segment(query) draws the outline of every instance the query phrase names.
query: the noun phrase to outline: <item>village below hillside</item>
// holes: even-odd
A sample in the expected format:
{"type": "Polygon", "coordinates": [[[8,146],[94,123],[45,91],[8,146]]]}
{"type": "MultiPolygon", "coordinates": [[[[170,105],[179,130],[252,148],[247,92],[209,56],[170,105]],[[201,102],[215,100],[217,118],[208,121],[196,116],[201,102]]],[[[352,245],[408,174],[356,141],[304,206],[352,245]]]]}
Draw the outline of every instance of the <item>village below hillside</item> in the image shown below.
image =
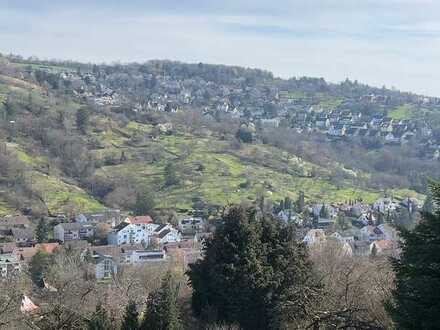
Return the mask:
{"type": "MultiPolygon", "coordinates": [[[[209,238],[221,224],[220,218],[185,217],[173,223],[158,223],[149,215],[132,216],[118,210],[105,209],[101,212],[80,213],[70,220],[64,214],[54,218],[35,220],[23,215],[10,215],[0,219],[0,273],[2,277],[9,277],[18,272],[25,271],[35,256],[42,251],[50,254],[59,249],[75,250],[83,256],[83,261],[94,265],[94,276],[99,280],[110,279],[125,267],[164,263],[178,264],[183,269],[201,257],[205,239],[209,238]]],[[[294,225],[299,239],[310,249],[321,248],[323,244],[332,243],[348,257],[361,258],[370,258],[396,256],[399,252],[399,236],[398,227],[411,227],[418,221],[422,207],[428,208],[429,200],[423,206],[421,201],[410,197],[399,200],[388,197],[380,198],[370,205],[355,200],[344,204],[330,204],[320,203],[308,205],[304,203],[304,197],[301,193],[297,201],[292,201],[287,198],[278,205],[272,207],[271,212],[280,222],[294,225]]],[[[267,211],[264,201],[257,204],[267,211]]]]}

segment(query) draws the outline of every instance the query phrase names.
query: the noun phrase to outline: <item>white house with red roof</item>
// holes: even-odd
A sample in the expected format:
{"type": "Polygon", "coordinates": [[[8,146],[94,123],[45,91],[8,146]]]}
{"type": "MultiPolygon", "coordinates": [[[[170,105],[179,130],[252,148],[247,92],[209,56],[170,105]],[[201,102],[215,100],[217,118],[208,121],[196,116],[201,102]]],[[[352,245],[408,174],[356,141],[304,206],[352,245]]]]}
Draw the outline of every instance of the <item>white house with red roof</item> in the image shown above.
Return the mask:
{"type": "Polygon", "coordinates": [[[130,216],[125,219],[125,223],[126,222],[130,224],[140,224],[138,225],[147,224],[151,224],[154,222],[152,218],[148,215],[144,215],[142,216],[130,216]]]}

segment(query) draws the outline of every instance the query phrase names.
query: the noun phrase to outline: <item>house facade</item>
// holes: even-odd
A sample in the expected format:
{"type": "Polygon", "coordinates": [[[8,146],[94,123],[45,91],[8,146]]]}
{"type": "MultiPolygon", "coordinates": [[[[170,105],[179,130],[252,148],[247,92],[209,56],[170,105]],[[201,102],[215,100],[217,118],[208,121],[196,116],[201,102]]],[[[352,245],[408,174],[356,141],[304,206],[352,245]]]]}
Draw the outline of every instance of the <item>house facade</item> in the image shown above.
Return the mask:
{"type": "Polygon", "coordinates": [[[159,225],[151,224],[131,224],[127,222],[123,222],[118,225],[108,234],[107,238],[108,244],[113,245],[134,244],[138,244],[140,243],[146,245],[150,244],[150,238],[155,228],[159,225]]]}
{"type": "Polygon", "coordinates": [[[112,257],[110,256],[97,253],[94,253],[92,257],[93,259],[93,263],[95,266],[95,277],[99,280],[112,278],[116,273],[117,275],[117,266],[112,257]]]}
{"type": "Polygon", "coordinates": [[[164,224],[159,226],[155,229],[155,230],[153,234],[156,240],[159,244],[163,244],[180,242],[182,237],[181,238],[181,233],[170,225],[168,224],[164,224]]]}
{"type": "Polygon", "coordinates": [[[179,220],[178,226],[179,230],[183,233],[192,233],[199,232],[203,231],[204,227],[204,222],[202,218],[184,218],[186,219],[179,220]]]}
{"type": "Polygon", "coordinates": [[[64,242],[74,240],[81,240],[86,239],[93,236],[94,232],[93,226],[89,225],[85,225],[78,223],[62,223],[54,226],[54,238],[64,243],[64,242]]]}
{"type": "Polygon", "coordinates": [[[167,260],[167,253],[163,250],[152,251],[140,250],[134,250],[132,251],[127,251],[121,255],[121,263],[126,264],[139,264],[153,262],[158,262],[167,260]]]}
{"type": "Polygon", "coordinates": [[[13,275],[13,274],[18,272],[21,270],[20,261],[17,255],[12,253],[8,254],[0,254],[0,277],[4,278],[13,275]]]}

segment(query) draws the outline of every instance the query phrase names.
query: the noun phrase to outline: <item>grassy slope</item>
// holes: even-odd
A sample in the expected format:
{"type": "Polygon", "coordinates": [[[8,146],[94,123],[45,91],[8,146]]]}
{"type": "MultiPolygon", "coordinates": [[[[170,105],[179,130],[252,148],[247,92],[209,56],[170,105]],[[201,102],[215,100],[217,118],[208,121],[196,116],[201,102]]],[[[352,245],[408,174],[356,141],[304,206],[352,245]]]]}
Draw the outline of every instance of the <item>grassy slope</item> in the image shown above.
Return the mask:
{"type": "MultiPolygon", "coordinates": [[[[263,193],[275,199],[287,197],[296,198],[299,192],[304,191],[307,199],[340,202],[355,198],[361,198],[370,203],[379,196],[380,192],[367,190],[353,186],[350,182],[340,182],[337,186],[322,178],[314,178],[309,175],[313,169],[325,174],[327,170],[273,147],[262,145],[244,145],[239,149],[232,149],[228,143],[215,137],[197,137],[188,133],[169,136],[161,136],[155,141],[148,141],[133,147],[129,142],[132,136],[139,136],[150,133],[153,126],[132,122],[123,127],[107,118],[102,117],[94,119],[100,128],[89,135],[99,142],[100,148],[93,151],[96,158],[118,157],[123,150],[129,160],[121,165],[105,166],[97,170],[97,174],[124,179],[133,179],[154,189],[160,207],[190,208],[194,199],[199,198],[213,204],[222,205],[243,200],[253,200],[257,194],[263,193]],[[178,186],[164,187],[164,168],[169,161],[175,164],[181,181],[178,186]],[[145,160],[152,153],[159,155],[154,162],[145,160]]],[[[73,208],[88,211],[99,209],[102,205],[82,189],[76,186],[74,181],[62,177],[57,169],[51,169],[48,176],[42,169],[49,163],[45,156],[31,154],[32,141],[19,141],[8,146],[16,152],[20,160],[28,166],[28,176],[32,182],[33,189],[41,198],[51,213],[62,212],[73,208]]],[[[31,90],[37,102],[44,102],[44,97],[37,86],[18,80],[3,79],[0,90],[0,96],[11,91],[25,95],[31,90]]],[[[11,212],[10,207],[0,200],[0,214],[11,212]]],[[[75,102],[63,105],[74,111],[78,106],[75,102]]],[[[396,191],[394,193],[403,197],[412,192],[396,191]]],[[[327,107],[340,100],[325,100],[327,107]]],[[[51,107],[54,112],[60,105],[51,107]]]]}
{"type": "MultiPolygon", "coordinates": [[[[49,212],[53,214],[66,211],[73,208],[78,210],[91,211],[101,209],[103,206],[86,192],[82,189],[76,186],[74,182],[70,183],[67,179],[60,176],[58,170],[47,175],[43,169],[47,168],[48,161],[46,157],[41,155],[34,155],[28,151],[32,149],[32,141],[18,139],[17,143],[7,143],[7,147],[15,153],[20,161],[26,166],[25,179],[30,182],[35,195],[41,198],[49,212]]],[[[8,94],[15,95],[25,98],[29,97],[31,92],[34,102],[44,104],[45,98],[40,87],[22,80],[5,76],[0,76],[0,103],[8,94]]],[[[0,216],[18,212],[5,201],[0,199],[0,216]]],[[[75,109],[77,105],[68,104],[66,105],[75,109]]],[[[54,106],[53,108],[54,112],[58,106],[54,106]]],[[[0,189],[8,191],[1,186],[0,189]]],[[[35,202],[29,201],[30,205],[35,202]]]]}
{"type": "MultiPolygon", "coordinates": [[[[296,198],[299,192],[304,190],[307,200],[323,200],[331,202],[343,202],[349,199],[360,198],[370,203],[380,196],[380,192],[367,190],[355,187],[348,182],[342,182],[337,186],[323,179],[309,177],[312,167],[326,173],[324,169],[272,147],[261,145],[244,145],[238,150],[229,150],[227,142],[211,137],[197,137],[190,135],[162,136],[157,140],[138,148],[129,147],[125,144],[124,139],[113,132],[101,133],[101,139],[106,140],[107,145],[117,145],[119,148],[111,147],[99,151],[99,155],[109,154],[118,155],[123,149],[129,160],[123,164],[104,167],[97,172],[110,177],[133,178],[150,187],[155,187],[159,206],[164,207],[190,208],[194,198],[202,197],[207,202],[219,205],[247,200],[254,200],[256,195],[262,192],[274,199],[280,199],[286,196],[296,198]],[[168,162],[175,164],[178,170],[181,182],[179,186],[165,187],[163,171],[168,162]],[[139,155],[153,149],[160,149],[165,152],[158,162],[148,163],[136,160],[139,155]],[[245,182],[249,183],[244,187],[239,186],[245,182]]],[[[396,190],[395,195],[406,196],[407,192],[396,190]]],[[[138,124],[131,123],[128,127],[133,127],[138,124]]]]}

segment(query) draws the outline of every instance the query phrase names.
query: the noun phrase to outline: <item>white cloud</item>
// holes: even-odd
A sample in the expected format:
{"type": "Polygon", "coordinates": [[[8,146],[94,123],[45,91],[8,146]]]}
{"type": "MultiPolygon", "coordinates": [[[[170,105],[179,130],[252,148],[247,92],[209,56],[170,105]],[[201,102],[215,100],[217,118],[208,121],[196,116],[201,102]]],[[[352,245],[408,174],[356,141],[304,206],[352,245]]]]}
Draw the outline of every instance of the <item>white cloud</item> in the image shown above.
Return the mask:
{"type": "Polygon", "coordinates": [[[326,1],[322,0],[269,2],[260,1],[227,1],[222,5],[205,5],[197,8],[197,1],[190,1],[187,9],[180,3],[172,10],[159,5],[114,8],[110,4],[106,7],[86,5],[80,6],[62,6],[36,11],[28,11],[15,7],[0,11],[0,51],[18,53],[26,56],[35,55],[46,58],[58,58],[97,62],[118,60],[124,62],[163,58],[194,62],[219,63],[257,67],[271,70],[282,77],[305,75],[323,77],[331,81],[339,81],[348,77],[379,86],[384,85],[431,95],[440,95],[440,87],[437,83],[440,73],[440,27],[438,23],[440,16],[440,4],[432,1],[361,1],[326,1]]]}

